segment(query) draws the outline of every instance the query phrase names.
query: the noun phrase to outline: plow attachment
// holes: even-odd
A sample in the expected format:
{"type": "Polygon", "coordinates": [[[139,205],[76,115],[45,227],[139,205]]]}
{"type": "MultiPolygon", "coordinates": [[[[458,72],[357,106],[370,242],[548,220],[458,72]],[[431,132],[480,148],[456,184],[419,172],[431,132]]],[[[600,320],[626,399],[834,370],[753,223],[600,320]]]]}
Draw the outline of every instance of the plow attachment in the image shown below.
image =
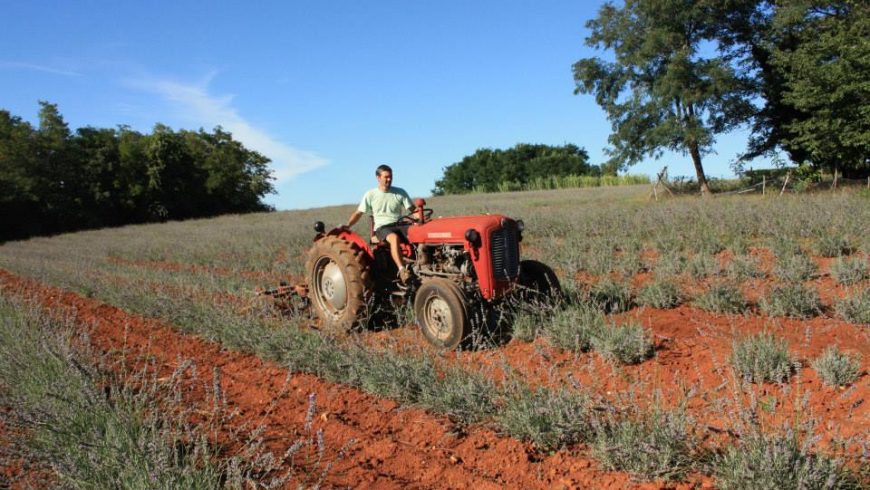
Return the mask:
{"type": "Polygon", "coordinates": [[[292,285],[282,281],[278,287],[271,289],[257,289],[248,304],[239,309],[239,314],[255,313],[286,316],[303,314],[310,314],[310,301],[308,295],[308,287],[305,283],[292,285]]]}

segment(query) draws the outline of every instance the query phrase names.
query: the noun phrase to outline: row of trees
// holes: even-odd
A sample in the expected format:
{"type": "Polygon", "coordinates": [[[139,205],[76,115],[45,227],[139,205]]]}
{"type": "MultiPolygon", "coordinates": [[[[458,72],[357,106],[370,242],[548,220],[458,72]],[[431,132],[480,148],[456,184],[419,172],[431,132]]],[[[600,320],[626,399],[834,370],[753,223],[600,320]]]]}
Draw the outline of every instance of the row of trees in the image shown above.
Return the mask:
{"type": "Polygon", "coordinates": [[[782,149],[792,161],[853,177],[864,177],[870,174],[870,5],[864,0],[624,0],[622,7],[607,3],[587,25],[592,30],[585,43],[611,53],[613,62],[597,58],[582,59],[573,66],[577,93],[592,94],[608,115],[613,127],[606,169],[622,169],[650,156],[658,157],[664,149],[691,155],[702,192],[709,193],[701,159],[712,150],[715,136],[741,126],[751,127],[752,137],[739,162],[782,149]]]}
{"type": "Polygon", "coordinates": [[[588,153],[575,145],[553,146],[538,144],[519,144],[507,150],[495,149],[479,149],[473,154],[445,168],[443,178],[435,182],[434,195],[466,193],[471,191],[490,192],[498,191],[500,185],[506,183],[527,183],[536,179],[574,175],[600,175],[600,168],[588,163],[588,153]]]}
{"type": "Polygon", "coordinates": [[[151,134],[143,134],[122,126],[116,129],[81,128],[72,133],[54,104],[41,102],[38,128],[4,110],[0,110],[0,240],[16,239],[39,234],[62,232],[88,228],[266,210],[260,198],[273,191],[267,157],[247,149],[219,127],[212,131],[175,131],[161,124],[156,125],[151,134]]]}

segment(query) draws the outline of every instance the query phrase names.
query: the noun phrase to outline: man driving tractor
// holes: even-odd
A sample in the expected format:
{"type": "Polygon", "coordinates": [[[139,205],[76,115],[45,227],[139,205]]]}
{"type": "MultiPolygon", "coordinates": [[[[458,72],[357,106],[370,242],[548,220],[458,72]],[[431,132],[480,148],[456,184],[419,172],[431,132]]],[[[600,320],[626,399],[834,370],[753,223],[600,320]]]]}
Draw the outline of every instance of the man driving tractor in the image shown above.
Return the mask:
{"type": "Polygon", "coordinates": [[[379,240],[386,240],[390,246],[391,256],[398,269],[398,275],[401,282],[406,283],[412,278],[412,271],[404,265],[399,249],[399,240],[407,240],[407,232],[409,225],[403,225],[398,223],[401,218],[407,214],[415,211],[415,207],[406,191],[400,188],[392,186],[392,169],[386,164],[377,167],[376,172],[378,187],[370,190],[365,193],[356,211],[352,213],[345,227],[350,228],[365,214],[370,214],[374,220],[375,234],[379,240]]]}

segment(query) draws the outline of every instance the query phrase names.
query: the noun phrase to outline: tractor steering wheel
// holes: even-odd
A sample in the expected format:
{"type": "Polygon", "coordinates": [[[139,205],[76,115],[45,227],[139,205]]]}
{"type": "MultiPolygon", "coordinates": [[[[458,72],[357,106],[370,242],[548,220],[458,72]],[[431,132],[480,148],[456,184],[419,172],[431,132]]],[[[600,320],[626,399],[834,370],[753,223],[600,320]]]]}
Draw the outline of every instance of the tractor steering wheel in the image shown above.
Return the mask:
{"type": "MultiPolygon", "coordinates": [[[[418,213],[415,211],[401,217],[397,222],[397,224],[402,225],[408,225],[418,223],[420,222],[417,217],[418,213]]],[[[423,208],[424,216],[424,220],[429,220],[433,213],[433,209],[429,208],[423,208]]]]}

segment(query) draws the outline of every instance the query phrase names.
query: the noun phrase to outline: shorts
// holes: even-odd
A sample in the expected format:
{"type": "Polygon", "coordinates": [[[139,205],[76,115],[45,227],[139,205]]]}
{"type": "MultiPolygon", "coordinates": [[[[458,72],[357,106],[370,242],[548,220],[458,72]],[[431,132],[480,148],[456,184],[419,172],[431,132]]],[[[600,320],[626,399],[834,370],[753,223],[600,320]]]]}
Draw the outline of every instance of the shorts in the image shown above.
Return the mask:
{"type": "Polygon", "coordinates": [[[380,227],[375,230],[375,234],[380,241],[385,241],[387,236],[392,233],[396,233],[402,240],[407,241],[407,231],[410,225],[399,225],[395,223],[391,223],[380,227]]]}

